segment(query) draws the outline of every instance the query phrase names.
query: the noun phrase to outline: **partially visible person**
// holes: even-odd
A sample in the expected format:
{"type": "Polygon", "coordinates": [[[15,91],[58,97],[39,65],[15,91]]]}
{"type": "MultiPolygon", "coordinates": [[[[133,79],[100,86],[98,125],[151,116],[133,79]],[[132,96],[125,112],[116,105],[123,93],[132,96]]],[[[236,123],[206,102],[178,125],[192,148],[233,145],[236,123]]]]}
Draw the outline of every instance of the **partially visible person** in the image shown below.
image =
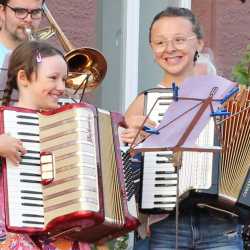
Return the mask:
{"type": "MultiPolygon", "coordinates": [[[[210,54],[201,52],[203,53],[199,53],[199,56],[198,56],[194,66],[194,75],[208,75],[206,74],[216,75],[217,73],[217,71],[212,61],[210,54]]],[[[145,250],[149,249],[149,238],[143,234],[142,229],[139,228],[139,229],[142,233],[139,232],[138,236],[139,240],[135,241],[135,243],[134,250],[145,250]],[[142,234],[143,236],[142,235],[142,239],[140,235],[142,234]]],[[[151,126],[153,126],[153,125],[151,122],[151,126]]],[[[146,123],[149,124],[149,121],[146,123]]]]}
{"type": "MultiPolygon", "coordinates": [[[[171,88],[174,82],[178,87],[185,80],[198,74],[195,69],[198,57],[203,48],[203,33],[200,25],[197,19],[189,9],[172,7],[168,7],[156,15],[151,24],[149,31],[149,40],[156,63],[161,67],[164,73],[163,78],[157,86],[163,88],[171,88]]],[[[196,206],[192,206],[179,213],[178,226],[179,234],[178,249],[209,250],[243,250],[243,243],[241,233],[242,227],[237,218],[219,211],[207,208],[203,208],[196,206]]],[[[176,222],[175,213],[168,214],[151,214],[148,219],[148,224],[149,242],[144,241],[145,245],[135,246],[135,250],[139,249],[166,250],[171,250],[176,249],[176,222]]],[[[145,118],[144,113],[144,95],[140,94],[131,104],[125,114],[125,118],[129,127],[122,135],[122,139],[126,142],[131,143],[134,138],[136,130],[140,127],[145,118]]],[[[157,168],[157,165],[152,161],[152,168],[157,168]]]]}
{"type": "MultiPolygon", "coordinates": [[[[6,76],[6,70],[8,63],[8,59],[11,52],[17,46],[22,42],[28,39],[28,35],[25,29],[28,28],[33,32],[37,30],[41,22],[42,18],[42,6],[45,0],[0,0],[0,26],[1,24],[0,33],[0,92],[5,88],[6,76]]],[[[12,97],[16,99],[16,93],[13,93],[12,97]]]]}
{"type": "MultiPolygon", "coordinates": [[[[58,98],[64,93],[65,85],[65,81],[68,73],[67,64],[62,53],[57,49],[47,43],[39,42],[27,42],[19,44],[11,55],[9,65],[7,82],[3,102],[4,105],[9,106],[10,97],[14,88],[19,92],[18,101],[14,104],[16,107],[37,110],[52,110],[58,107],[58,98]]],[[[4,218],[3,187],[4,186],[0,185],[0,203],[1,207],[0,216],[0,249],[31,250],[39,249],[27,234],[8,233],[5,228],[4,218]]],[[[24,154],[26,154],[27,150],[21,141],[7,134],[0,134],[0,156],[9,159],[18,168],[24,154]]],[[[42,249],[65,250],[90,250],[90,245],[79,242],[67,240],[63,238],[59,238],[54,241],[47,239],[39,239],[35,241],[40,243],[42,249]]],[[[3,179],[1,175],[0,179],[1,183],[3,179]]]]}
{"type": "Polygon", "coordinates": [[[216,75],[217,73],[216,67],[214,65],[211,58],[210,54],[206,53],[199,53],[199,57],[198,57],[194,67],[194,74],[197,75],[208,75],[206,74],[216,75]]]}
{"type": "Polygon", "coordinates": [[[28,28],[33,32],[37,30],[40,24],[42,17],[43,12],[42,7],[44,0],[0,0],[0,17],[1,21],[0,40],[1,58],[0,65],[2,62],[2,54],[8,50],[12,50],[22,42],[28,39],[28,35],[25,29],[28,28]]]}

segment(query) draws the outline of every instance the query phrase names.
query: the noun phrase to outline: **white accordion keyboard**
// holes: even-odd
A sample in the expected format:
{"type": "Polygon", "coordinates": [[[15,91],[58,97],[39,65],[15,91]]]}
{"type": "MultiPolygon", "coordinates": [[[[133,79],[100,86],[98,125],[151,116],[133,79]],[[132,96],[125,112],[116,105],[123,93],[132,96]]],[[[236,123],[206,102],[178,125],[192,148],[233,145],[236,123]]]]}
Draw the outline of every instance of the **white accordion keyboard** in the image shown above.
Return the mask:
{"type": "MultiPolygon", "coordinates": [[[[142,210],[162,210],[171,211],[176,207],[177,197],[177,184],[178,178],[176,169],[173,160],[173,153],[170,151],[162,151],[158,152],[144,152],[144,164],[142,178],[141,201],[140,205],[142,210]]],[[[180,196],[191,189],[207,188],[211,185],[213,153],[195,152],[184,152],[182,156],[182,165],[179,174],[179,194],[180,196]]],[[[149,116],[149,118],[159,124],[168,108],[173,100],[173,89],[165,89],[153,89],[146,93],[145,98],[145,114],[149,113],[153,105],[155,105],[149,116]]],[[[214,139],[214,122],[212,118],[208,125],[204,129],[197,141],[196,144],[201,145],[213,145],[214,139]]]]}
{"type": "Polygon", "coordinates": [[[4,122],[5,132],[22,141],[24,148],[28,149],[26,154],[22,158],[19,166],[14,165],[14,164],[6,158],[8,169],[7,173],[8,191],[9,224],[13,226],[24,227],[28,226],[37,227],[44,227],[44,215],[43,200],[41,179],[40,158],[40,146],[39,135],[38,114],[24,113],[12,111],[9,111],[5,113],[5,118],[4,122]]]}

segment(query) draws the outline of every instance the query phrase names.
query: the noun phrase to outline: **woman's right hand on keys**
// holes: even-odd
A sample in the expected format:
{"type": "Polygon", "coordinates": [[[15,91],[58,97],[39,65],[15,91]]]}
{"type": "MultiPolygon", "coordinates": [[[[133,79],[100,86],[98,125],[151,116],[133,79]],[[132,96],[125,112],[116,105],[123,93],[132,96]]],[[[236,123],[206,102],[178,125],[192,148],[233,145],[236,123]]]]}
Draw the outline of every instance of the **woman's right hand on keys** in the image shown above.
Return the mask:
{"type": "Polygon", "coordinates": [[[21,141],[7,134],[1,134],[0,137],[0,156],[7,158],[11,161],[16,165],[20,165],[19,164],[21,160],[21,156],[27,152],[23,146],[21,141]]]}
{"type": "Polygon", "coordinates": [[[137,144],[139,143],[146,138],[148,134],[147,133],[143,131],[142,124],[143,124],[146,126],[153,128],[157,125],[156,124],[153,120],[148,119],[145,121],[146,116],[140,115],[132,115],[125,118],[125,121],[128,127],[124,130],[122,131],[121,136],[121,140],[126,143],[130,144],[133,143],[137,144]],[[140,133],[138,133],[138,131],[140,128],[140,133]],[[135,141],[134,140],[137,135],[137,137],[135,141]]]}

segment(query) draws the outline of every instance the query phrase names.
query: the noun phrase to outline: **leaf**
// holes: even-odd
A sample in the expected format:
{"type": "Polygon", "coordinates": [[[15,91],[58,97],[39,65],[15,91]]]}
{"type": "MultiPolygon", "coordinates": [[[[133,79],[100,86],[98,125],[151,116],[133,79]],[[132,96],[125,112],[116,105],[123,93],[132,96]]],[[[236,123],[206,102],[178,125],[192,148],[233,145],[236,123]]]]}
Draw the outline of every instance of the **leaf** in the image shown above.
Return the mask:
{"type": "Polygon", "coordinates": [[[250,44],[248,44],[245,53],[238,64],[235,65],[232,70],[232,76],[233,80],[237,82],[242,85],[250,86],[250,44]]]}

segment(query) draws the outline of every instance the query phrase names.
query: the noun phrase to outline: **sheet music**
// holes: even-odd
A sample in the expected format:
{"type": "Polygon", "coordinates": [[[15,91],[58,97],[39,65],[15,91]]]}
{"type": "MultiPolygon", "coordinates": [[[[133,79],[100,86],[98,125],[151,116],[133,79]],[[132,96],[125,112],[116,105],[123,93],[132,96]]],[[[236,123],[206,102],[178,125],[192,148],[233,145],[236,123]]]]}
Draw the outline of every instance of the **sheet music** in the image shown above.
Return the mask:
{"type": "MultiPolygon", "coordinates": [[[[155,134],[150,136],[141,144],[136,147],[136,149],[145,148],[171,148],[175,147],[186,130],[199,109],[200,109],[201,105],[194,107],[202,101],[194,100],[179,100],[177,101],[173,101],[165,114],[163,119],[157,128],[158,129],[162,128],[159,135],[155,134]],[[166,124],[170,124],[168,126],[164,127],[166,124]]],[[[213,99],[222,99],[228,92],[234,88],[237,84],[219,76],[209,75],[202,76],[197,76],[186,79],[181,85],[179,91],[179,97],[204,99],[208,98],[210,93],[213,88],[218,87],[217,91],[213,97],[213,99]]],[[[186,150],[196,148],[195,142],[203,129],[209,121],[211,112],[210,106],[208,106],[197,123],[195,125],[186,140],[181,147],[186,150]]],[[[222,105],[218,102],[212,101],[213,110],[216,111],[222,105]]]]}

